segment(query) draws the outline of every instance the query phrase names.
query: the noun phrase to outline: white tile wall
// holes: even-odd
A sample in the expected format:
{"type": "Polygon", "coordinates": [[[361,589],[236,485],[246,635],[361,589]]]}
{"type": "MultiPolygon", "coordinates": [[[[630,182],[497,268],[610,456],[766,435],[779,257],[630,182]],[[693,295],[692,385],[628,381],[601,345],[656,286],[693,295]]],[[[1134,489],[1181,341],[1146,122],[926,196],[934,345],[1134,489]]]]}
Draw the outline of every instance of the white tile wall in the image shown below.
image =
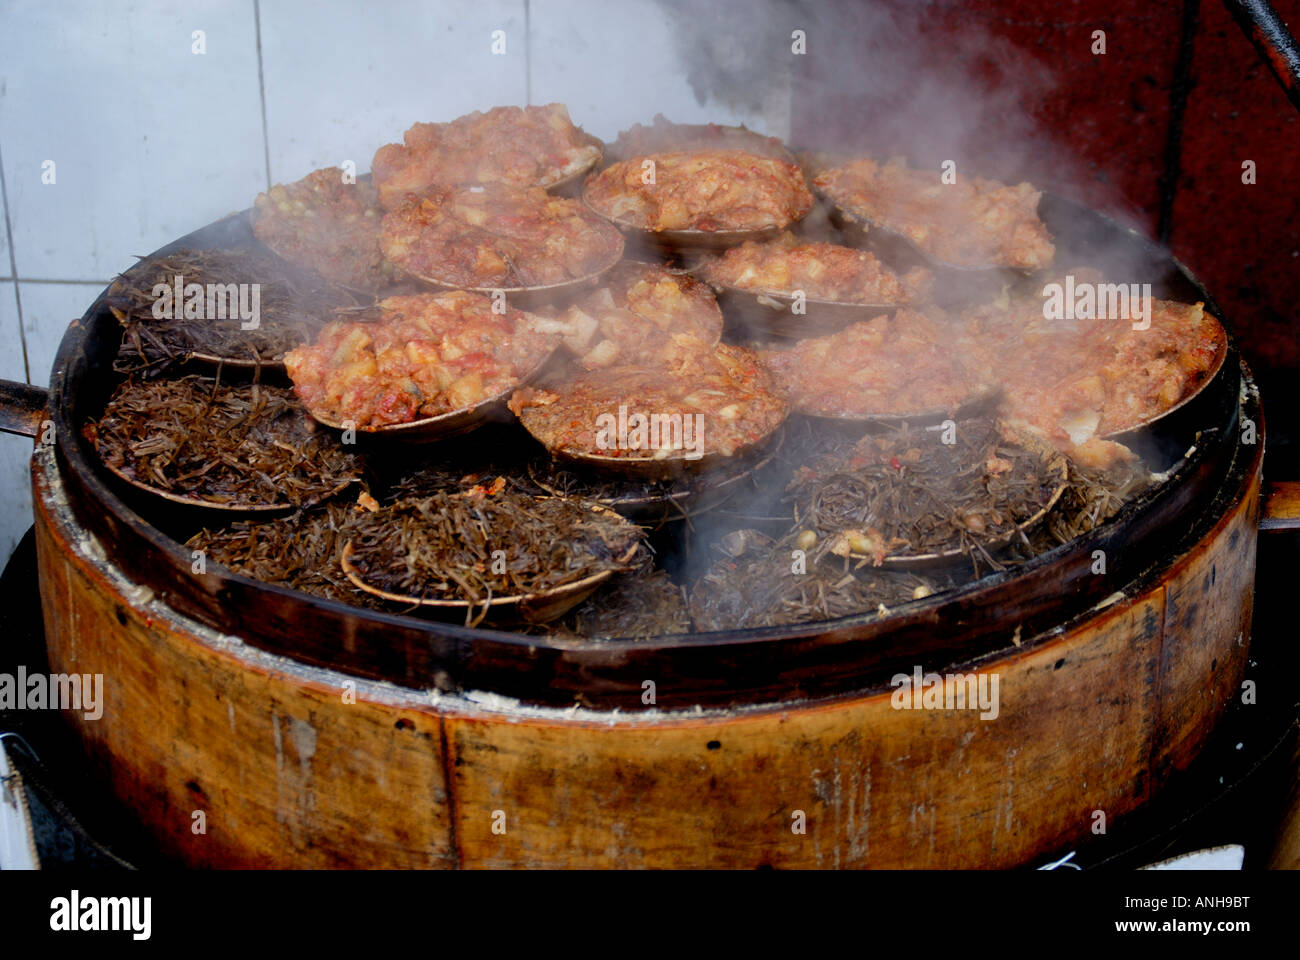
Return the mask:
{"type": "MultiPolygon", "coordinates": [[[[0,219],[0,278],[9,278],[12,274],[8,236],[8,232],[2,219],[0,219]]],[[[3,98],[3,90],[0,88],[0,102],[3,98]]],[[[0,202],[4,199],[0,193],[0,202]]]]}
{"type": "Polygon", "coordinates": [[[533,103],[565,102],[574,121],[594,135],[609,140],[636,122],[649,123],[658,112],[677,123],[742,123],[776,137],[788,134],[788,97],[784,109],[752,111],[710,102],[699,103],[689,81],[670,14],[657,0],[530,0],[530,28],[531,90],[533,103]]]}
{"type": "Polygon", "coordinates": [[[102,290],[102,284],[70,283],[36,283],[21,281],[19,285],[22,313],[22,326],[26,343],[30,383],[47,387],[56,351],[69,324],[82,316],[102,290]]]}
{"type": "Polygon", "coordinates": [[[16,298],[15,282],[0,282],[0,378],[21,381],[26,381],[26,374],[16,298]]]}
{"type": "MultiPolygon", "coordinates": [[[[33,448],[32,440],[0,433],[0,565],[7,559],[23,534],[31,524],[31,498],[27,467],[33,448]]],[[[22,381],[26,379],[13,282],[0,283],[0,379],[22,381]]]]}
{"type": "Polygon", "coordinates": [[[26,438],[0,433],[0,563],[6,562],[23,535],[32,526],[32,507],[29,465],[34,443],[26,438]]]}
{"type": "MultiPolygon", "coordinates": [[[[412,122],[448,120],[471,110],[503,104],[567,102],[575,121],[602,138],[660,111],[677,122],[740,122],[778,136],[787,132],[789,99],[764,95],[761,107],[699,102],[684,68],[675,29],[660,0],[384,0],[365,3],[300,0],[140,0],[133,2],[6,0],[0,6],[0,153],[13,246],[0,230],[0,377],[45,385],[62,332],[113,275],[141,255],[231,211],[244,208],[272,180],[295,180],[313,169],[351,159],[365,172],[378,145],[398,139],[412,122]],[[42,163],[55,161],[55,184],[42,184],[42,163]],[[495,30],[505,33],[505,54],[491,51],[495,30]],[[195,30],[204,30],[206,53],[193,53],[195,30]],[[11,251],[19,283],[11,282],[11,251]]],[[[31,522],[27,469],[31,442],[0,435],[0,563],[31,522]]]]}
{"type": "Polygon", "coordinates": [[[526,102],[527,87],[524,0],[397,0],[346,7],[326,7],[311,0],[267,0],[261,4],[262,46],[272,180],[279,182],[298,179],[314,169],[352,159],[358,172],[368,171],[374,152],[384,143],[401,141],[403,132],[415,121],[447,121],[472,110],[526,102]],[[504,31],[504,54],[492,53],[493,31],[504,31]]]}
{"type": "Polygon", "coordinates": [[[121,4],[75,0],[57,4],[22,2],[5,5],[0,33],[0,68],[4,94],[0,101],[0,137],[18,277],[28,279],[107,279],[162,244],[244,205],[265,185],[255,25],[251,3],[198,2],[121,4]],[[206,54],[192,54],[192,32],[205,31],[206,54]],[[44,162],[54,161],[55,183],[41,182],[44,162]]]}

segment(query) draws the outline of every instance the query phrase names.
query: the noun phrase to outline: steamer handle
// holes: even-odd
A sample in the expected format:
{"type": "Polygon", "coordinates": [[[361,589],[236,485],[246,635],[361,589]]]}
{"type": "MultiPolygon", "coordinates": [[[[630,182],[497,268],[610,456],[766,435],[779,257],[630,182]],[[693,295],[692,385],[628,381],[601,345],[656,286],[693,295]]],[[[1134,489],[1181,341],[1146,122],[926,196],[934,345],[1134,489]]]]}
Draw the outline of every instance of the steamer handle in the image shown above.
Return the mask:
{"type": "Polygon", "coordinates": [[[0,432],[36,439],[41,433],[44,422],[48,419],[47,408],[49,395],[47,389],[16,381],[0,380],[0,432]]]}
{"type": "Polygon", "coordinates": [[[1261,508],[1259,526],[1260,532],[1281,530],[1296,531],[1300,530],[1300,481],[1265,482],[1261,495],[1261,508]]]}

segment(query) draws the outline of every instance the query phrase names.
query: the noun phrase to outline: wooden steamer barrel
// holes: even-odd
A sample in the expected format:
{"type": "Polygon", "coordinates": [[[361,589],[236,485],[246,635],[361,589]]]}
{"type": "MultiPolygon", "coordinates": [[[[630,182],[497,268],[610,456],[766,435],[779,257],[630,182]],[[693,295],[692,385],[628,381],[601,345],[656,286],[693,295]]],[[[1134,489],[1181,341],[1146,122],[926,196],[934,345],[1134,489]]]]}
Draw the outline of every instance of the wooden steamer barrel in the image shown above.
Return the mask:
{"type": "MultiPolygon", "coordinates": [[[[1249,637],[1263,442],[1258,395],[1235,354],[1164,439],[1165,478],[1104,526],[1023,565],[902,607],[823,623],[625,642],[583,643],[476,630],[353,608],[252,581],[214,566],[196,574],[178,519],[113,484],[80,436],[80,426],[106,399],[120,332],[101,299],[66,335],[53,370],[49,407],[57,442],[36,449],[33,476],[41,597],[52,672],[104,675],[102,717],[65,712],[96,771],[171,857],[194,866],[401,867],[1004,867],[1036,862],[1086,843],[1102,820],[1113,830],[1188,765],[1241,685],[1249,637]],[[997,716],[966,709],[896,709],[892,678],[916,670],[997,679],[997,716]]],[[[1130,244],[1134,263],[1151,264],[1150,248],[1089,211],[1054,200],[1048,224],[1081,252],[1130,244]]],[[[245,214],[213,224],[172,245],[219,246],[252,242],[245,214]]],[[[1177,265],[1165,260],[1156,294],[1212,302],[1177,265]]]]}
{"type": "Polygon", "coordinates": [[[1068,623],[1014,643],[1009,623],[1002,648],[960,667],[999,677],[999,714],[989,721],[968,710],[895,710],[888,685],[830,698],[726,708],[639,711],[529,707],[489,693],[433,694],[304,664],[246,644],[175,612],[126,577],[71,512],[55,456],[39,449],[33,468],[42,599],[52,671],[104,674],[104,711],[97,721],[69,713],[92,762],[171,856],[194,866],[393,867],[1002,867],[1023,864],[1087,841],[1101,811],[1112,828],[1189,763],[1241,683],[1249,634],[1262,445],[1233,444],[1225,480],[1187,521],[1195,536],[1181,551],[1068,623]],[[195,811],[203,811],[206,832],[194,833],[195,811]]]}

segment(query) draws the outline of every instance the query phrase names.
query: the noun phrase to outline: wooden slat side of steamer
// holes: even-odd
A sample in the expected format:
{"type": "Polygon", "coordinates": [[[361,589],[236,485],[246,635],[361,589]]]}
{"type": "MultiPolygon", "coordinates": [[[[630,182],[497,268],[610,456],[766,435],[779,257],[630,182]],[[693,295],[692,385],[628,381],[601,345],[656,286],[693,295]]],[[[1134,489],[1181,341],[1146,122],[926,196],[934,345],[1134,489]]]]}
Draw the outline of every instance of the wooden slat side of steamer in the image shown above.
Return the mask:
{"type": "Polygon", "coordinates": [[[1262,448],[1237,446],[1240,463],[1211,507],[1217,519],[1192,547],[1086,616],[960,669],[998,675],[998,718],[982,721],[976,711],[895,710],[889,688],[829,701],[725,711],[629,714],[529,709],[490,698],[430,697],[274,656],[179,616],[125,580],[71,517],[53,456],[39,451],[33,465],[42,602],[52,671],[104,674],[104,712],[98,721],[68,713],[93,765],[171,857],[192,866],[365,867],[1005,867],[1029,863],[1088,840],[1100,810],[1112,830],[1193,758],[1241,684],[1249,639],[1262,448]],[[206,832],[193,832],[197,810],[203,810],[206,832]]]}

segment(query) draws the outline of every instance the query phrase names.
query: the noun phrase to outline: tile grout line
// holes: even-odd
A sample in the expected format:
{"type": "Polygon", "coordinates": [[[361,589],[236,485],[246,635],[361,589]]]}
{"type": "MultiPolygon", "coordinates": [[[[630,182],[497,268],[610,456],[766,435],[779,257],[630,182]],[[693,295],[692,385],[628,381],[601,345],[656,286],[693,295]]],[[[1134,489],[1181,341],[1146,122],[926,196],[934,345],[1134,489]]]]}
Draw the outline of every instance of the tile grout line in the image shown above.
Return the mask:
{"type": "Polygon", "coordinates": [[[3,205],[5,232],[8,245],[9,262],[12,278],[18,325],[23,359],[24,375],[28,384],[32,383],[29,359],[22,313],[21,298],[11,220],[8,204],[7,185],[4,174],[3,153],[0,148],[0,199],[3,205]]]}
{"type": "Polygon", "coordinates": [[[268,193],[272,186],[269,153],[269,142],[264,77],[262,42],[260,26],[260,0],[253,0],[258,68],[259,94],[260,98],[266,185],[268,193]]]}

